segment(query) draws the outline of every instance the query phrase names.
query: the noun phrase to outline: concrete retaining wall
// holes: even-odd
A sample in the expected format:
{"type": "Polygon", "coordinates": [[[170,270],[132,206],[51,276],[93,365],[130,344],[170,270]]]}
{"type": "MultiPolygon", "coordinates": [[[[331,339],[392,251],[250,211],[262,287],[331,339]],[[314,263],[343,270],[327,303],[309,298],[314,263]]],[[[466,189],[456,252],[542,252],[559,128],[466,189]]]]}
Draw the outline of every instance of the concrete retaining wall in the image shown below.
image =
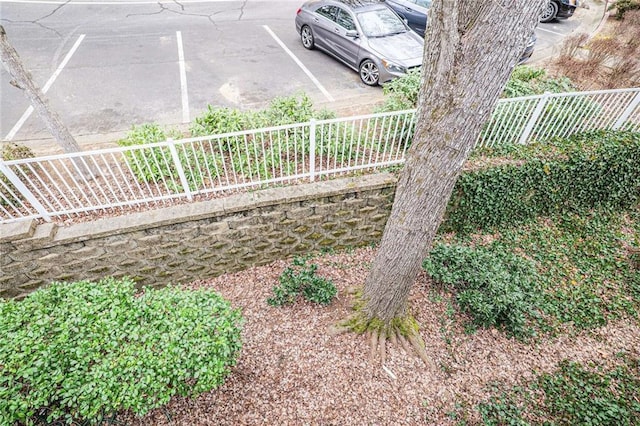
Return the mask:
{"type": "Polygon", "coordinates": [[[183,283],[240,270],[298,254],[311,252],[326,248],[340,248],[365,245],[379,241],[392,205],[396,181],[392,175],[380,174],[257,191],[205,202],[179,205],[162,209],[64,226],[50,223],[37,225],[35,221],[0,225],[0,298],[20,297],[52,281],[96,280],[106,276],[131,276],[141,285],[161,286],[170,283],[183,283]]]}

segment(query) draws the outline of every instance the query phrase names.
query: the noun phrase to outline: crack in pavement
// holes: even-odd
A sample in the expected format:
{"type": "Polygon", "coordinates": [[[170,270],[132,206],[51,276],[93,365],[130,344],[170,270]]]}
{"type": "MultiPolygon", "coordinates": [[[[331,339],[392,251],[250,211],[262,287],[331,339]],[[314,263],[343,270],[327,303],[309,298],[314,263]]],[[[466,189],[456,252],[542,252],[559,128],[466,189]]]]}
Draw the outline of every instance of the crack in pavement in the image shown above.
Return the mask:
{"type": "Polygon", "coordinates": [[[184,5],[177,0],[173,0],[173,3],[180,7],[180,10],[175,10],[170,8],[166,6],[161,2],[157,2],[157,4],[160,8],[160,10],[156,12],[145,13],[127,14],[126,17],[127,18],[138,16],[147,16],[158,15],[167,12],[185,16],[189,16],[207,18],[214,27],[216,31],[219,31],[218,25],[213,19],[212,17],[217,14],[225,12],[225,11],[214,12],[214,13],[208,15],[204,14],[189,13],[185,11],[184,5]]]}
{"type": "Polygon", "coordinates": [[[185,9],[183,4],[182,4],[177,0],[173,0],[175,4],[177,4],[183,12],[185,9]]]}
{"type": "Polygon", "coordinates": [[[238,21],[241,21],[243,17],[244,13],[244,9],[246,6],[248,2],[248,0],[244,0],[244,1],[239,10],[240,10],[240,14],[238,18],[238,21]]]}
{"type": "Polygon", "coordinates": [[[69,4],[72,0],[68,0],[54,8],[51,12],[43,16],[31,21],[27,20],[18,21],[14,21],[7,19],[0,19],[0,21],[11,23],[21,23],[34,24],[40,27],[45,30],[50,31],[57,35],[58,37],[62,38],[62,34],[55,29],[44,24],[40,21],[44,20],[52,16],[65,6],[69,4]]]}

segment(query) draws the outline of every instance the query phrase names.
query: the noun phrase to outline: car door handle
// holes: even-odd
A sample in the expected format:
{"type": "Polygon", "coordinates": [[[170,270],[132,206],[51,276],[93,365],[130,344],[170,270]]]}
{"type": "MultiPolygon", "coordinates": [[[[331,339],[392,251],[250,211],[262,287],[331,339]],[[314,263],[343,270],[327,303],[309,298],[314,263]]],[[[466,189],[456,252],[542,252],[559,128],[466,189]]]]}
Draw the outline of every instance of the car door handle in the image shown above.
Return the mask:
{"type": "Polygon", "coordinates": [[[316,23],[320,22],[319,21],[319,19],[317,18],[313,18],[313,21],[316,23]]]}
{"type": "Polygon", "coordinates": [[[334,28],[334,32],[336,33],[340,33],[340,29],[338,28],[334,28]]]}

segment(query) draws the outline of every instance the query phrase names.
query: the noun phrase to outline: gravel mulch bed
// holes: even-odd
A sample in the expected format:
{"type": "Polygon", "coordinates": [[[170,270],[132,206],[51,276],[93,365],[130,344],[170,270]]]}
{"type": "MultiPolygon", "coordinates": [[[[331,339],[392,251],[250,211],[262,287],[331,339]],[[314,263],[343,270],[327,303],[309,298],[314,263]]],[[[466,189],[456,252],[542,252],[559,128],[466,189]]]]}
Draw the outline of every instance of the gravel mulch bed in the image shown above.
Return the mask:
{"type": "MultiPolygon", "coordinates": [[[[246,321],[243,332],[244,346],[237,364],[222,387],[193,399],[175,397],[165,408],[156,410],[141,418],[127,417],[126,424],[137,425],[452,425],[457,422],[450,413],[462,404],[471,406],[489,397],[492,383],[516,384],[541,372],[553,371],[562,358],[583,362],[613,360],[615,354],[621,351],[640,353],[640,328],[637,322],[624,320],[590,332],[568,333],[531,344],[516,341],[495,330],[481,330],[474,334],[465,334],[460,314],[452,314],[449,296],[432,289],[426,275],[420,277],[411,295],[412,312],[422,326],[421,333],[429,352],[438,368],[430,369],[415,356],[406,354],[401,347],[389,347],[385,366],[370,363],[368,341],[362,336],[330,333],[332,326],[349,315],[352,300],[349,289],[361,284],[373,259],[374,249],[364,248],[348,253],[326,255],[312,260],[319,265],[318,274],[332,279],[339,290],[337,299],[327,308],[301,301],[293,306],[278,308],[267,305],[266,300],[288,262],[282,261],[244,271],[190,284],[192,288],[214,288],[242,310],[246,321]]],[[[471,417],[472,424],[480,419],[471,417]]]]}

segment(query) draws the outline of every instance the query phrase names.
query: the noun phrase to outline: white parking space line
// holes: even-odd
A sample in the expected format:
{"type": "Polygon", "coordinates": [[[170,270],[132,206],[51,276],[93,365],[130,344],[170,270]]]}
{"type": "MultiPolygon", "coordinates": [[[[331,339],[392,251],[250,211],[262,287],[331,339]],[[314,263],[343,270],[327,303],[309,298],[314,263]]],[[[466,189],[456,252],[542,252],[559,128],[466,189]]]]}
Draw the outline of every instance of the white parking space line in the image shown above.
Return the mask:
{"type": "MultiPolygon", "coordinates": [[[[45,84],[42,89],[42,93],[44,94],[48,91],[78,48],[85,37],[85,34],[81,34],[78,39],[53,74],[45,84]]],[[[4,139],[6,141],[11,141],[35,109],[30,105],[21,117],[4,139]]]]}
{"type": "Polygon", "coordinates": [[[176,32],[177,39],[179,62],[180,75],[181,89],[181,94],[183,114],[182,115],[183,118],[182,123],[190,123],[189,105],[186,72],[184,54],[181,31],[176,32]]]}
{"type": "Polygon", "coordinates": [[[281,40],[277,36],[267,25],[263,25],[263,27],[272,37],[305,73],[324,95],[330,102],[334,102],[335,100],[331,94],[327,91],[317,79],[305,66],[281,40]]]}
{"type": "Polygon", "coordinates": [[[566,35],[564,34],[550,30],[543,28],[539,26],[535,29],[541,31],[550,33],[556,35],[564,37],[566,35]]]}

